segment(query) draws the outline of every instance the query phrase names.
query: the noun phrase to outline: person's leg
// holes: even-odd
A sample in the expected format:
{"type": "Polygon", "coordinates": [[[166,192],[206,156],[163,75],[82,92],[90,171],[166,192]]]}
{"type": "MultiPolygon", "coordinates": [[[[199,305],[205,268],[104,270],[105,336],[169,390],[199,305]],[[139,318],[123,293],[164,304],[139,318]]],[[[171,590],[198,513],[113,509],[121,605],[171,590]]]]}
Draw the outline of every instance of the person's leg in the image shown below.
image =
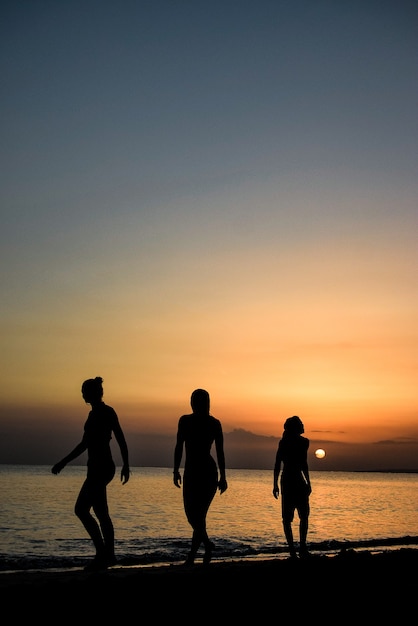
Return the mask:
{"type": "Polygon", "coordinates": [[[307,537],[308,525],[308,520],[305,516],[300,519],[299,525],[300,543],[300,554],[302,555],[306,555],[308,551],[306,541],[307,537]]]}
{"type": "Polygon", "coordinates": [[[205,547],[205,551],[203,559],[203,564],[208,565],[212,558],[212,553],[215,548],[215,545],[210,539],[207,532],[206,521],[208,512],[211,504],[216,493],[217,487],[217,475],[216,480],[212,485],[209,485],[208,490],[206,502],[204,505],[204,508],[202,518],[203,522],[202,527],[202,540],[205,547]]]}
{"type": "Polygon", "coordinates": [[[193,531],[192,538],[191,547],[185,562],[186,565],[193,565],[196,556],[201,543],[201,534],[199,530],[194,529],[193,531]]]}
{"type": "Polygon", "coordinates": [[[309,514],[309,500],[307,499],[298,507],[299,523],[299,529],[300,545],[299,549],[300,553],[300,556],[308,556],[307,541],[308,526],[309,514]]]}
{"type": "Polygon", "coordinates": [[[91,484],[86,480],[81,489],[75,504],[74,511],[76,515],[80,520],[86,530],[92,541],[96,550],[96,556],[101,557],[104,553],[104,543],[100,529],[100,528],[97,522],[90,512],[94,498],[92,494],[91,484]]]}
{"type": "Polygon", "coordinates": [[[288,545],[290,556],[293,558],[297,557],[294,545],[294,538],[292,528],[292,524],[294,517],[294,511],[295,509],[292,494],[288,490],[284,489],[282,484],[281,496],[282,498],[282,520],[285,537],[288,545]]]}
{"type": "Polygon", "coordinates": [[[184,475],[183,480],[183,499],[184,509],[188,522],[193,530],[191,543],[191,547],[185,562],[186,565],[193,565],[198,550],[202,541],[201,530],[199,526],[199,517],[200,519],[198,496],[199,492],[198,487],[191,479],[184,475]]]}
{"type": "Polygon", "coordinates": [[[288,545],[290,555],[292,558],[297,556],[296,551],[294,545],[294,540],[292,528],[292,522],[291,518],[283,518],[283,525],[285,537],[288,545]]]}
{"type": "Polygon", "coordinates": [[[202,542],[205,548],[204,563],[208,564],[212,557],[212,552],[214,545],[210,540],[207,533],[206,524],[206,519],[210,504],[212,502],[214,493],[212,489],[206,498],[200,487],[200,491],[192,493],[187,489],[183,490],[184,500],[184,506],[187,519],[193,530],[191,548],[185,564],[192,565],[202,542]]]}
{"type": "Polygon", "coordinates": [[[93,510],[99,522],[104,545],[104,557],[108,565],[113,565],[116,561],[114,545],[114,527],[109,512],[108,506],[106,485],[102,485],[97,488],[93,504],[93,510]]]}

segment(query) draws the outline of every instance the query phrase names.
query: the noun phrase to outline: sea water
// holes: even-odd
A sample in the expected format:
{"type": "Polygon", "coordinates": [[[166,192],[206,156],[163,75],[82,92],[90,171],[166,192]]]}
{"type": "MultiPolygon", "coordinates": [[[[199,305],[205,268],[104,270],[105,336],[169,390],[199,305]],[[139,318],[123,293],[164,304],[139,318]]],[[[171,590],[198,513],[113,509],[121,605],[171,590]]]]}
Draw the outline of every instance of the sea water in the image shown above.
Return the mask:
{"type": "MultiPolygon", "coordinates": [[[[53,475],[47,466],[0,465],[0,570],[80,566],[94,555],[92,543],[74,512],[74,504],[86,473],[85,466],[68,465],[60,475],[53,475]]],[[[308,537],[310,551],[327,552],[347,547],[390,546],[418,544],[418,474],[394,473],[313,471],[311,475],[312,490],[308,537]]],[[[185,558],[190,544],[191,531],[184,514],[181,489],[174,487],[171,468],[133,467],[129,482],[123,486],[120,480],[120,467],[108,489],[108,503],[115,530],[117,560],[125,563],[151,564],[176,562],[185,558]]],[[[217,492],[207,516],[208,533],[216,546],[213,559],[274,557],[288,554],[281,521],[280,498],[276,500],[272,494],[273,472],[265,470],[240,470],[227,470],[228,489],[223,495],[217,492]]],[[[297,516],[294,523],[295,540],[299,539],[297,516]]]]}

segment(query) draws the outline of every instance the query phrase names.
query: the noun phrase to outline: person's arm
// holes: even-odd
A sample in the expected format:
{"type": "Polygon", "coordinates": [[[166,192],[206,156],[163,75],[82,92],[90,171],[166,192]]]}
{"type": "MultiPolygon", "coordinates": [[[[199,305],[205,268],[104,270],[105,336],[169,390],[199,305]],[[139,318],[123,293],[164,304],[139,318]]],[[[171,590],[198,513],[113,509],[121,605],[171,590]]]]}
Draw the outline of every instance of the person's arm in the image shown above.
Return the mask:
{"type": "Polygon", "coordinates": [[[218,483],[218,487],[221,494],[227,490],[228,486],[226,478],[226,469],[224,449],[224,442],[222,426],[219,421],[218,431],[215,440],[215,446],[216,450],[218,467],[220,476],[218,483]]]}
{"type": "Polygon", "coordinates": [[[308,489],[308,493],[311,494],[312,490],[310,479],[309,472],[307,465],[306,466],[306,467],[302,469],[302,473],[306,481],[308,489]]]}
{"type": "Polygon", "coordinates": [[[53,474],[57,474],[61,472],[64,467],[70,462],[82,454],[87,448],[87,445],[83,437],[83,440],[65,457],[60,461],[53,466],[51,470],[53,474]]]}
{"type": "Polygon", "coordinates": [[[308,494],[310,495],[312,491],[308,466],[307,462],[306,462],[301,469],[302,473],[303,477],[304,476],[308,489],[308,494]]]}
{"type": "Polygon", "coordinates": [[[122,484],[126,484],[129,480],[130,474],[129,458],[128,449],[125,437],[117,416],[113,427],[113,431],[117,442],[119,446],[123,464],[121,471],[121,480],[122,484]]]}
{"type": "Polygon", "coordinates": [[[273,494],[276,499],[278,499],[279,494],[279,492],[280,494],[278,481],[281,467],[282,460],[280,446],[279,444],[278,449],[276,455],[275,463],[273,473],[273,494]]]}
{"type": "Polygon", "coordinates": [[[181,475],[179,470],[183,452],[184,439],[181,418],[180,418],[178,426],[175,449],[174,450],[174,458],[173,479],[174,485],[179,488],[181,484],[181,475]]]}
{"type": "Polygon", "coordinates": [[[309,442],[307,442],[306,451],[306,455],[304,463],[301,469],[303,475],[307,484],[308,488],[308,493],[311,494],[312,490],[311,486],[309,470],[308,466],[307,455],[309,446],[309,442]]]}

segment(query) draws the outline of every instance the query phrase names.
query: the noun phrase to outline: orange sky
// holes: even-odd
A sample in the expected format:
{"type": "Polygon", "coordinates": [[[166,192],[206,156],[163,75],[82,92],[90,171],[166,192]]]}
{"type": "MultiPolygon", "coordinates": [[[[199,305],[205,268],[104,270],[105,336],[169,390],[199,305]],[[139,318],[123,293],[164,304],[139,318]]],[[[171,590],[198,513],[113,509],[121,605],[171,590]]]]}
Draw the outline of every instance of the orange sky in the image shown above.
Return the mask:
{"type": "MultiPolygon", "coordinates": [[[[53,431],[64,416],[73,424],[75,433],[79,433],[87,410],[81,399],[80,386],[85,377],[103,376],[106,401],[115,407],[127,428],[133,432],[172,433],[180,414],[189,410],[189,395],[195,387],[205,387],[211,393],[213,413],[222,420],[225,432],[240,428],[265,436],[280,436],[285,418],[296,413],[304,420],[308,437],[352,443],[408,438],[418,442],[416,369],[418,300],[414,272],[416,252],[411,231],[402,233],[402,248],[392,243],[392,254],[384,257],[363,237],[344,245],[328,239],[281,246],[279,250],[257,244],[241,250],[221,249],[215,235],[208,250],[198,255],[184,244],[177,258],[168,253],[163,268],[147,277],[140,260],[130,271],[129,282],[120,271],[107,272],[102,253],[88,264],[74,260],[70,267],[50,268],[44,283],[39,282],[31,295],[31,306],[13,310],[4,322],[1,405],[23,408],[25,417],[40,411],[53,418],[49,427],[53,431]],[[215,263],[210,249],[218,247],[215,263]]],[[[380,236],[380,245],[384,250],[395,230],[395,223],[390,234],[380,236]]]]}

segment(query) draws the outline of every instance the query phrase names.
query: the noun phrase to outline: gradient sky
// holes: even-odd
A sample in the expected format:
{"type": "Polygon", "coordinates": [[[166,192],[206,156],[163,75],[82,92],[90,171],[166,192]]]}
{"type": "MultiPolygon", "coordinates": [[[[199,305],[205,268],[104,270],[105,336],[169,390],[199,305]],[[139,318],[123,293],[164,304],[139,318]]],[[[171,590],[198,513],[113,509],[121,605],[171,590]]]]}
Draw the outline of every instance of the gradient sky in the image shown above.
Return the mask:
{"type": "Polygon", "coordinates": [[[391,443],[394,466],[418,466],[418,294],[417,290],[418,154],[418,4],[414,1],[183,0],[51,1],[5,0],[0,6],[1,97],[1,342],[0,429],[4,446],[15,446],[16,436],[27,446],[63,439],[50,453],[51,464],[79,440],[88,410],[79,393],[84,378],[103,376],[106,402],[114,406],[127,433],[172,436],[196,386],[210,391],[213,413],[222,420],[225,433],[239,428],[264,437],[280,437],[286,416],[300,414],[310,440],[352,446],[353,459],[361,445],[391,443]]]}

